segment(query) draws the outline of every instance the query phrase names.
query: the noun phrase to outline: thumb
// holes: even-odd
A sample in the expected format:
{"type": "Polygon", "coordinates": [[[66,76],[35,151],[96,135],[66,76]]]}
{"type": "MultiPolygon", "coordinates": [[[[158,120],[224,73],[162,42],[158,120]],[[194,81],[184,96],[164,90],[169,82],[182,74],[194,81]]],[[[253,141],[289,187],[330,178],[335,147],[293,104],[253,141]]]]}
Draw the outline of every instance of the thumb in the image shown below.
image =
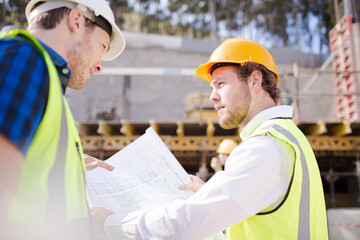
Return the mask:
{"type": "Polygon", "coordinates": [[[98,162],[91,162],[93,163],[86,164],[86,170],[89,171],[94,169],[98,167],[98,162]]]}
{"type": "Polygon", "coordinates": [[[191,184],[182,184],[177,187],[181,190],[191,190],[191,184]]]}

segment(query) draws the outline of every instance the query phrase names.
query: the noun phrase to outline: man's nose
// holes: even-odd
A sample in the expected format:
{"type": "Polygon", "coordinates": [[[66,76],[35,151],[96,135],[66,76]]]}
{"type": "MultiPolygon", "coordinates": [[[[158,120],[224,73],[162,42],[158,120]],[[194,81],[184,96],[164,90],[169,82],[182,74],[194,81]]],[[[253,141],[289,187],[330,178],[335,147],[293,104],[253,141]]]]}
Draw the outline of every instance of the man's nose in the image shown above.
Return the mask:
{"type": "Polygon", "coordinates": [[[212,92],[210,96],[210,100],[213,102],[217,102],[218,101],[220,97],[217,91],[216,90],[212,90],[212,92]]]}

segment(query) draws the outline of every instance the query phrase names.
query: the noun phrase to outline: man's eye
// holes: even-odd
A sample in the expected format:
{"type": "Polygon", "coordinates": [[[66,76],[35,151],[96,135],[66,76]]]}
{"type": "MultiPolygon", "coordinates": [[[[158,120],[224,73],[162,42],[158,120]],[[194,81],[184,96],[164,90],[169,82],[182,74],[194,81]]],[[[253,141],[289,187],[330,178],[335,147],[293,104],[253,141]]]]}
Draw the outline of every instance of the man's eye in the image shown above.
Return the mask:
{"type": "Polygon", "coordinates": [[[102,45],[104,50],[107,52],[108,50],[108,46],[105,44],[102,45]]]}

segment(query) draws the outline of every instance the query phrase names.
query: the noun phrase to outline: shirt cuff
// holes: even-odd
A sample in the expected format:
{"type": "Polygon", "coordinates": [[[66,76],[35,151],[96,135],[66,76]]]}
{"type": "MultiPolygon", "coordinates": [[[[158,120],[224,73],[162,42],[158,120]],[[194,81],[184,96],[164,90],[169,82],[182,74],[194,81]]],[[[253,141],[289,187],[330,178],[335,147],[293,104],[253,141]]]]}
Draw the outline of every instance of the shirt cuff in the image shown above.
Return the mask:
{"type": "Polygon", "coordinates": [[[139,219],[143,212],[144,211],[137,211],[135,212],[127,213],[117,212],[109,216],[106,220],[104,226],[105,231],[107,235],[107,239],[122,239],[126,240],[131,239],[142,239],[141,235],[138,229],[138,225],[139,219]]]}

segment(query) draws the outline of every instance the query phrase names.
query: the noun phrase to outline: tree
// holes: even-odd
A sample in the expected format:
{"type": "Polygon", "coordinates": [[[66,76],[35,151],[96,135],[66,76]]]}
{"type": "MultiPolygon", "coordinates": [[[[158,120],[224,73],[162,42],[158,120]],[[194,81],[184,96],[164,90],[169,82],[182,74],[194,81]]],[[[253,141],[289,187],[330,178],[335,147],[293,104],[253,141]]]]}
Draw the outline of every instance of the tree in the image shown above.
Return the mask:
{"type": "MultiPolygon", "coordinates": [[[[314,35],[319,35],[319,52],[323,54],[328,42],[329,32],[335,24],[335,18],[333,0],[292,0],[288,1],[278,0],[171,0],[164,1],[158,0],[108,0],[114,12],[116,22],[123,30],[134,30],[134,26],[138,26],[135,30],[149,33],[166,34],[198,38],[210,38],[211,31],[213,38],[221,33],[227,33],[222,37],[244,37],[244,29],[249,29],[251,25],[256,27],[256,31],[267,38],[271,46],[301,49],[304,45],[311,50],[314,42],[314,35]],[[316,29],[310,29],[310,23],[316,22],[316,29]]],[[[8,0],[6,15],[6,24],[12,24],[25,27],[26,23],[24,12],[25,7],[29,0],[8,0]]],[[[0,11],[0,16],[4,19],[4,11],[0,11]]]]}
{"type": "Polygon", "coordinates": [[[6,25],[6,11],[7,13],[6,7],[5,0],[2,0],[1,3],[0,7],[1,5],[0,18],[2,23],[1,26],[2,27],[6,25]]]}
{"type": "Polygon", "coordinates": [[[177,1],[179,0],[168,0],[169,18],[170,21],[177,24],[178,28],[177,27],[178,34],[185,37],[189,37],[189,33],[192,37],[203,38],[208,37],[210,32],[210,20],[205,16],[209,12],[208,1],[206,0],[195,1],[191,0],[177,1]]]}
{"type": "MultiPolygon", "coordinates": [[[[313,1],[305,0],[301,0],[301,4],[303,5],[302,17],[304,20],[304,25],[308,26],[310,13],[318,19],[317,28],[319,35],[319,53],[323,53],[324,46],[329,46],[329,33],[336,23],[333,0],[319,0],[313,1]]],[[[312,42],[311,33],[307,27],[305,29],[309,35],[309,41],[312,42]]]]}
{"type": "Polygon", "coordinates": [[[26,25],[25,9],[26,5],[29,1],[29,0],[24,1],[22,0],[1,0],[1,9],[0,13],[1,19],[1,27],[2,27],[9,24],[21,27],[25,25],[26,25]]]}
{"type": "Polygon", "coordinates": [[[17,26],[22,26],[26,25],[25,9],[27,4],[30,1],[28,0],[8,0],[8,6],[10,11],[8,11],[7,17],[9,18],[9,22],[7,23],[11,23],[17,26]]]}
{"type": "Polygon", "coordinates": [[[270,0],[266,1],[261,1],[254,15],[264,16],[255,20],[260,28],[262,28],[265,33],[269,33],[274,40],[280,41],[282,46],[291,47],[301,49],[301,42],[305,42],[308,48],[312,48],[314,34],[318,34],[320,39],[319,52],[322,53],[324,46],[328,45],[328,37],[329,32],[335,24],[333,1],[331,0],[294,0],[290,1],[274,0],[270,0]],[[314,31],[310,29],[310,21],[317,21],[317,27],[314,31]]]}
{"type": "Polygon", "coordinates": [[[122,28],[125,22],[125,18],[129,13],[133,11],[133,10],[129,5],[129,4],[127,0],[109,0],[110,5],[113,10],[114,15],[115,19],[115,22],[122,28]]]}

